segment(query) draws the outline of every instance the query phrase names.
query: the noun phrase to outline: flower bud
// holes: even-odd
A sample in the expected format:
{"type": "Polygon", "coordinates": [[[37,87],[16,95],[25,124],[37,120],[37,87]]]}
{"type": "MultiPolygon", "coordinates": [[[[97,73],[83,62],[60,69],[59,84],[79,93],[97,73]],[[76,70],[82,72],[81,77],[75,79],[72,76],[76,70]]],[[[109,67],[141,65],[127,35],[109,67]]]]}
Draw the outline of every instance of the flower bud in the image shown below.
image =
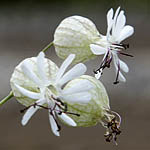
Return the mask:
{"type": "Polygon", "coordinates": [[[84,17],[78,16],[72,16],[63,20],[59,25],[56,30],[54,34],[54,44],[57,55],[61,58],[64,59],[71,53],[74,54],[76,54],[76,57],[74,61],[72,62],[76,63],[80,62],[84,62],[90,59],[95,57],[95,56],[90,49],[90,44],[97,42],[101,38],[99,33],[94,23],[90,20],[84,17]]]}

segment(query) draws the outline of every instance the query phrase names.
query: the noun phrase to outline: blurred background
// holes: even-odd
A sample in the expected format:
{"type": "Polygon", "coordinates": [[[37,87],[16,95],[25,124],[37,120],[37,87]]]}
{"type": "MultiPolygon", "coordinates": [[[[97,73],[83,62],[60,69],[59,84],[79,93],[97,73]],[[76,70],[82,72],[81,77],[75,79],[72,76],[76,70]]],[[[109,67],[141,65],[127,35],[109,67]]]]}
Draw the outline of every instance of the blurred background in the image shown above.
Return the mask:
{"type": "MultiPolygon", "coordinates": [[[[119,138],[117,147],[112,143],[106,143],[103,136],[105,130],[99,123],[96,127],[80,128],[74,128],[62,126],[61,137],[56,137],[52,134],[49,123],[47,111],[39,111],[25,127],[21,127],[21,119],[23,115],[19,111],[24,107],[13,98],[0,108],[0,150],[72,150],[109,150],[107,149],[116,150],[150,150],[150,84],[150,37],[149,33],[150,25],[150,0],[144,0],[84,0],[32,0],[28,1],[20,0],[16,0],[10,1],[6,0],[4,1],[0,1],[0,97],[2,98],[8,94],[10,90],[9,80],[16,65],[25,58],[37,55],[41,49],[45,47],[49,42],[53,40],[53,35],[56,28],[63,19],[72,15],[80,15],[90,18],[96,25],[99,31],[104,34],[106,33],[106,13],[111,7],[115,9],[119,6],[124,9],[127,17],[127,24],[131,25],[135,27],[135,31],[134,35],[124,42],[130,44],[130,48],[126,51],[134,56],[133,58],[125,57],[121,57],[128,65],[131,71],[126,75],[127,82],[116,85],[112,85],[115,78],[114,69],[110,70],[106,69],[101,80],[104,84],[110,97],[111,109],[118,112],[122,117],[122,133],[119,138]]],[[[87,62],[88,70],[87,74],[93,75],[93,70],[99,63],[100,58],[87,62]]],[[[47,51],[47,56],[60,65],[62,61],[56,55],[53,47],[47,51]]]]}

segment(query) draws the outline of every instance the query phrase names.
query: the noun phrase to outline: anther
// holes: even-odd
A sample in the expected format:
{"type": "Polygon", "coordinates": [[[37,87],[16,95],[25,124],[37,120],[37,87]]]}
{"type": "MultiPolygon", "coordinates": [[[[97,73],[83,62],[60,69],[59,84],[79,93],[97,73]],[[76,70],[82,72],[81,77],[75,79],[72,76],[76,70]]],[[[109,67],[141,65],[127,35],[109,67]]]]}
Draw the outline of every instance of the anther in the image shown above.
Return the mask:
{"type": "Polygon", "coordinates": [[[53,111],[50,111],[50,114],[53,118],[54,119],[58,129],[57,128],[58,133],[61,129],[61,127],[58,123],[53,113],[53,111]]]}

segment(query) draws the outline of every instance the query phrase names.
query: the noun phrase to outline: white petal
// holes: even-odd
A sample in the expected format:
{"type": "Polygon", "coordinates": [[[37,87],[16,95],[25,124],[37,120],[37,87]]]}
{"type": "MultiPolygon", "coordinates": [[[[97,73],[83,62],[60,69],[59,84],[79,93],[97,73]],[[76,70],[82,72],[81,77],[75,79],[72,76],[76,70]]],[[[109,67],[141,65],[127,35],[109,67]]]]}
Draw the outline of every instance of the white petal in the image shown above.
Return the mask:
{"type": "Polygon", "coordinates": [[[32,99],[40,99],[40,93],[38,93],[32,92],[16,84],[14,84],[14,85],[23,95],[32,99]]]}
{"type": "Polygon", "coordinates": [[[108,11],[107,16],[107,21],[108,27],[109,25],[112,21],[113,15],[113,9],[112,8],[108,11]]]}
{"type": "Polygon", "coordinates": [[[122,30],[120,34],[120,35],[117,40],[119,43],[125,39],[131,36],[134,32],[134,28],[132,26],[126,25],[122,30]]]}
{"type": "Polygon", "coordinates": [[[56,81],[58,81],[62,76],[66,70],[69,65],[71,64],[75,57],[75,54],[70,54],[65,60],[62,64],[57,74],[56,81]]]}
{"type": "Polygon", "coordinates": [[[102,74],[102,72],[97,71],[97,75],[95,72],[95,77],[96,79],[100,79],[100,78],[102,74]]]}
{"type": "Polygon", "coordinates": [[[67,124],[71,126],[75,126],[74,127],[77,125],[72,118],[65,114],[65,113],[61,113],[63,114],[57,116],[61,119],[67,124]]]}
{"type": "MultiPolygon", "coordinates": [[[[113,55],[114,57],[113,56],[114,60],[114,64],[116,71],[116,75],[118,71],[118,67],[119,59],[117,55],[113,55]]],[[[119,71],[119,78],[118,76],[119,81],[126,82],[126,80],[122,73],[119,71]]],[[[119,63],[119,65],[120,65],[120,64],[119,63]]]]}
{"type": "MultiPolygon", "coordinates": [[[[21,123],[23,124],[21,125],[26,125],[35,112],[40,108],[39,106],[33,107],[35,106],[31,106],[26,112],[22,119],[21,123]]],[[[36,103],[40,104],[38,105],[42,105],[46,102],[43,100],[38,100],[36,103]]]]}
{"type": "Polygon", "coordinates": [[[90,44],[90,48],[93,53],[93,54],[97,55],[101,55],[106,53],[106,48],[103,47],[98,45],[92,44],[90,44]]]}
{"type": "Polygon", "coordinates": [[[91,94],[88,92],[82,92],[80,93],[73,94],[69,95],[65,95],[61,97],[66,101],[69,101],[75,103],[88,103],[91,99],[91,94]]]}
{"type": "Polygon", "coordinates": [[[122,73],[120,71],[119,73],[119,78],[118,76],[119,81],[126,82],[126,80],[122,73]]]}
{"type": "Polygon", "coordinates": [[[120,12],[120,7],[118,7],[115,13],[115,15],[113,19],[113,24],[112,31],[112,35],[114,35],[116,25],[116,21],[118,16],[119,10],[120,12]]]}
{"type": "Polygon", "coordinates": [[[30,108],[29,108],[23,117],[22,121],[21,122],[23,126],[26,125],[32,116],[39,108],[38,107],[34,108],[33,106],[30,108]]]}
{"type": "Polygon", "coordinates": [[[26,61],[25,60],[21,67],[24,74],[37,85],[40,87],[42,84],[40,80],[37,76],[33,71],[32,68],[33,70],[32,66],[33,65],[28,62],[26,61]]]}
{"type": "Polygon", "coordinates": [[[120,66],[120,70],[121,68],[124,72],[128,73],[126,72],[129,72],[129,69],[126,63],[119,59],[120,66]]]}
{"type": "Polygon", "coordinates": [[[113,19],[113,9],[112,8],[108,11],[107,16],[107,37],[109,33],[110,35],[110,31],[112,27],[113,21],[112,17],[113,19]]]}
{"type": "Polygon", "coordinates": [[[52,115],[49,114],[49,120],[51,127],[52,131],[56,136],[60,136],[59,131],[57,130],[59,130],[55,120],[52,115]]]}
{"type": "Polygon", "coordinates": [[[60,79],[58,84],[61,86],[68,82],[69,81],[82,75],[86,72],[87,69],[85,65],[81,63],[80,63],[76,65],[66,73],[65,72],[64,76],[60,79]]]}
{"type": "Polygon", "coordinates": [[[72,94],[80,92],[84,92],[92,89],[93,87],[93,85],[87,80],[81,80],[81,81],[73,85],[72,87],[65,89],[62,91],[63,95],[68,94],[72,94]]]}
{"type": "Polygon", "coordinates": [[[44,84],[47,83],[47,79],[45,71],[45,63],[44,65],[45,56],[44,52],[40,52],[38,56],[37,57],[37,63],[38,73],[40,77],[40,78],[43,82],[44,84]]]}
{"type": "Polygon", "coordinates": [[[124,14],[124,11],[121,11],[117,19],[116,26],[115,25],[114,35],[113,35],[116,39],[119,35],[120,36],[121,31],[125,25],[126,21],[126,18],[124,14]]]}

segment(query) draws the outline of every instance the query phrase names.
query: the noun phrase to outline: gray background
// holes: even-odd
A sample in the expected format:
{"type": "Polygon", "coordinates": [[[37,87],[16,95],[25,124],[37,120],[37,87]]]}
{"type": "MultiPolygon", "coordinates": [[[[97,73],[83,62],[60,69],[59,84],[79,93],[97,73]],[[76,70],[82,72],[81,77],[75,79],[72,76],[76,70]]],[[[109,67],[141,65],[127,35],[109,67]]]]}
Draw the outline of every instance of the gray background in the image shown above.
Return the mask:
{"type": "MultiPolygon", "coordinates": [[[[53,150],[103,150],[108,149],[117,150],[149,150],[150,148],[150,95],[150,40],[149,36],[150,20],[150,2],[146,0],[139,1],[135,0],[130,1],[126,0],[120,1],[116,0],[112,1],[88,0],[82,0],[42,1],[8,1],[0,2],[0,97],[2,98],[8,94],[10,90],[9,80],[16,65],[25,58],[37,55],[40,50],[53,40],[53,34],[60,21],[66,17],[77,14],[82,16],[86,16],[94,21],[99,31],[104,34],[106,33],[106,13],[111,6],[116,9],[119,5],[124,10],[127,17],[127,23],[135,27],[135,32],[132,37],[125,41],[125,43],[130,43],[130,47],[126,52],[133,54],[133,58],[121,56],[121,57],[128,65],[130,69],[129,73],[125,75],[127,80],[125,84],[121,83],[117,85],[112,84],[115,77],[114,70],[112,69],[106,69],[101,80],[106,87],[110,98],[111,108],[121,114],[123,120],[122,125],[122,133],[118,140],[119,145],[117,147],[112,143],[105,143],[103,135],[106,131],[99,123],[96,127],[80,128],[62,127],[61,137],[55,137],[52,133],[49,124],[47,111],[39,111],[25,127],[22,127],[20,122],[23,114],[18,111],[24,107],[14,99],[12,99],[0,108],[0,150],[53,150]]],[[[93,75],[92,70],[98,65],[101,58],[100,57],[85,64],[88,66],[87,74],[93,75]]],[[[53,47],[47,52],[47,56],[59,65],[63,62],[57,57],[53,47]]]]}

